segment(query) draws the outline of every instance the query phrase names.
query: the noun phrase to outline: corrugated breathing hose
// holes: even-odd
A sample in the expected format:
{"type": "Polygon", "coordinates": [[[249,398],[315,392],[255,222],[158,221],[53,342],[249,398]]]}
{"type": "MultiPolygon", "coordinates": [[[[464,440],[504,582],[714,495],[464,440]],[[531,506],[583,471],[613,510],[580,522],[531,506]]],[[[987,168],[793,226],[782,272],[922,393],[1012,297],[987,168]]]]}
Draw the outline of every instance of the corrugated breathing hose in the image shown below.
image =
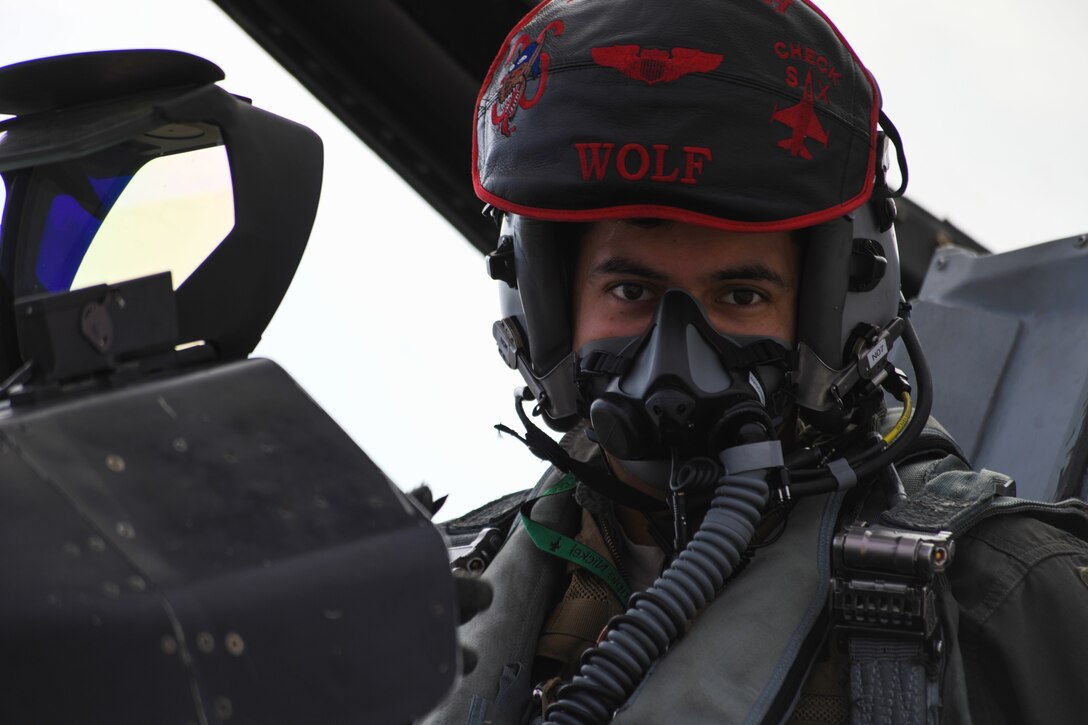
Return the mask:
{"type": "MultiPolygon", "coordinates": [[[[605,640],[584,654],[579,673],[559,693],[559,698],[547,711],[544,725],[585,725],[610,721],[615,711],[631,694],[657,659],[676,641],[699,612],[713,599],[733,573],[750,543],[769,497],[768,472],[773,465],[781,465],[781,450],[776,440],[742,446],[756,453],[746,460],[764,460],[766,467],[740,466],[741,473],[729,473],[719,479],[710,507],[699,529],[681,553],[650,588],[632,596],[627,612],[612,620],[605,640]]],[[[727,462],[726,470],[737,470],[727,462]]]]}

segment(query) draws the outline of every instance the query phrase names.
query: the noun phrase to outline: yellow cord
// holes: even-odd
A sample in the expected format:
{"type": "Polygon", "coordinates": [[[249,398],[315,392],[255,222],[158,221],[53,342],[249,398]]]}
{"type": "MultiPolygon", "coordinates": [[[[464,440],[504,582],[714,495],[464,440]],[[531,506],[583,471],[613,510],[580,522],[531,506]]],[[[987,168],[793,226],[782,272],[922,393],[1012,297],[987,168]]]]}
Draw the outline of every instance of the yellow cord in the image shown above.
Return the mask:
{"type": "Polygon", "coordinates": [[[891,431],[883,437],[885,444],[890,445],[902,432],[906,426],[912,411],[912,401],[909,393],[903,392],[902,399],[904,406],[903,411],[899,419],[891,431]]]}

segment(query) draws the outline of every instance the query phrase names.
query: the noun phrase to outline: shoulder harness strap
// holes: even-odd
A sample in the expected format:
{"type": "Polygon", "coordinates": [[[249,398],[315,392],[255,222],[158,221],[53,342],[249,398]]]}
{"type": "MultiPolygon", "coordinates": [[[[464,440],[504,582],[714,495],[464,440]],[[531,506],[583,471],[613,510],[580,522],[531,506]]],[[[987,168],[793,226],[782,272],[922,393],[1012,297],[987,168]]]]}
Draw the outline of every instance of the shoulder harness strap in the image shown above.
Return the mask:
{"type": "Polygon", "coordinates": [[[833,554],[834,578],[833,617],[838,630],[846,637],[850,661],[851,723],[885,722],[894,725],[929,725],[940,721],[944,646],[937,605],[942,573],[952,562],[956,537],[985,517],[1025,509],[1014,504],[1015,484],[1011,478],[993,471],[972,472],[962,451],[937,422],[932,419],[896,467],[907,495],[876,521],[855,521],[835,537],[833,554]]]}

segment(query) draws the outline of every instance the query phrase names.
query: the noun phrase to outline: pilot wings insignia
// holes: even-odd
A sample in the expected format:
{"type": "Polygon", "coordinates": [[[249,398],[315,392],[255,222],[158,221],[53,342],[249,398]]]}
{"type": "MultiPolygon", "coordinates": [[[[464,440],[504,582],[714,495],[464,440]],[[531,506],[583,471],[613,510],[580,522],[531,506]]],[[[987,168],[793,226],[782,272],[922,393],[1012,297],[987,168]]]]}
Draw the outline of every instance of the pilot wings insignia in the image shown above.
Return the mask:
{"type": "Polygon", "coordinates": [[[687,74],[713,71],[720,65],[724,55],[686,48],[674,48],[670,51],[657,49],[642,49],[637,45],[616,45],[592,49],[592,58],[598,65],[616,69],[632,79],[642,81],[649,85],[674,81],[687,74]]]}

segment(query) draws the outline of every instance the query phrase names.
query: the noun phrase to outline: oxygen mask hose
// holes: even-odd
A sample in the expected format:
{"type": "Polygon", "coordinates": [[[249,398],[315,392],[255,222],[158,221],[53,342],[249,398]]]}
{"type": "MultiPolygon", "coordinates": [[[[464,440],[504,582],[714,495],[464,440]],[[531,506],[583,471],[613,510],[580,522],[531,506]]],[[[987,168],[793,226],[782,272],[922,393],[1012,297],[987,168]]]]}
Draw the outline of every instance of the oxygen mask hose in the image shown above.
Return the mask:
{"type": "Polygon", "coordinates": [[[627,611],[611,621],[604,641],[584,653],[579,673],[559,691],[559,699],[547,709],[544,725],[585,725],[610,721],[615,710],[627,700],[655,662],[676,642],[698,614],[713,600],[742,562],[770,496],[770,476],[784,465],[779,441],[768,440],[767,427],[760,426],[764,440],[729,448],[720,455],[726,472],[717,482],[711,505],[700,526],[686,547],[650,588],[632,596],[627,611]]]}

